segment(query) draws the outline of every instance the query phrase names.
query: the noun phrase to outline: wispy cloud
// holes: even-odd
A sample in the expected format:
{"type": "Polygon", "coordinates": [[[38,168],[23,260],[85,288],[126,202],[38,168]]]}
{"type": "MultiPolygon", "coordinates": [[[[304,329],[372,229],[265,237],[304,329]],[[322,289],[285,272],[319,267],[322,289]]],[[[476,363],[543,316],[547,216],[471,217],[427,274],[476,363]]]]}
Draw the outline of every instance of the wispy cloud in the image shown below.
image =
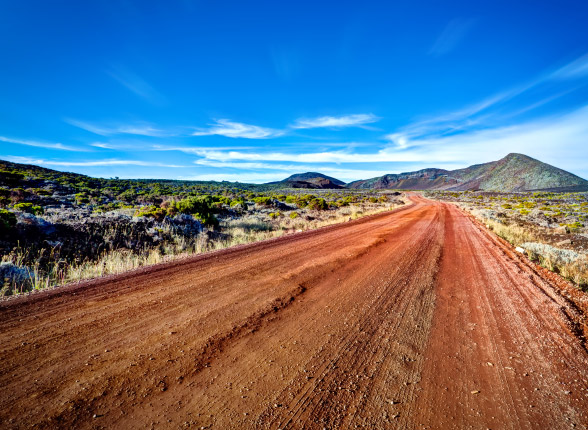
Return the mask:
{"type": "Polygon", "coordinates": [[[78,167],[119,166],[131,166],[158,167],[181,168],[190,167],[188,166],[171,164],[155,162],[134,160],[109,159],[99,160],[77,161],[71,161],[49,160],[31,157],[13,156],[2,156],[3,159],[18,163],[32,164],[44,166],[78,167]]]}
{"type": "MultiPolygon", "coordinates": [[[[455,135],[420,138],[414,140],[410,149],[396,154],[403,158],[408,157],[414,160],[430,161],[437,160],[441,163],[451,160],[460,160],[467,164],[478,163],[482,160],[490,161],[496,158],[498,154],[505,155],[511,152],[521,152],[557,166],[571,171],[584,177],[588,177],[588,170],[585,165],[585,161],[588,157],[588,149],[586,145],[588,138],[588,105],[582,108],[564,115],[553,115],[514,125],[475,130],[455,135]],[[568,154],[574,154],[573,158],[568,154]]],[[[393,148],[389,154],[395,154],[393,148]]]]}
{"type": "Polygon", "coordinates": [[[35,147],[68,151],[82,152],[86,152],[88,150],[82,147],[77,147],[65,145],[61,143],[52,143],[44,142],[29,140],[18,139],[0,136],[0,141],[10,143],[28,146],[35,147]]]}
{"type": "MultiPolygon", "coordinates": [[[[65,122],[71,125],[95,134],[103,136],[113,136],[126,134],[153,137],[175,137],[198,136],[209,136],[216,135],[234,138],[257,139],[269,139],[278,137],[288,134],[288,129],[277,129],[248,124],[226,119],[216,119],[208,128],[182,127],[158,127],[146,122],[140,122],[129,124],[103,123],[89,122],[71,118],[64,118],[65,122]]],[[[380,118],[372,114],[359,114],[336,117],[329,116],[307,119],[299,119],[289,127],[293,129],[330,128],[340,128],[353,126],[367,128],[366,124],[377,122],[380,118]]]]}
{"type": "Polygon", "coordinates": [[[199,154],[205,151],[243,150],[247,150],[256,148],[258,147],[252,146],[237,146],[205,147],[183,146],[154,145],[146,146],[144,150],[155,151],[175,151],[182,152],[188,154],[199,154]]]}
{"type": "Polygon", "coordinates": [[[434,137],[440,137],[462,132],[492,127],[513,119],[518,116],[545,105],[576,90],[578,87],[564,89],[554,94],[552,86],[547,85],[561,80],[578,79],[588,77],[588,55],[585,55],[552,72],[547,71],[542,73],[536,78],[490,96],[481,101],[452,112],[448,112],[415,121],[400,128],[384,137],[392,142],[400,149],[405,149],[413,145],[412,141],[417,138],[434,137]],[[542,94],[540,93],[547,88],[551,94],[540,99],[531,101],[521,107],[520,103],[515,109],[508,109],[509,104],[529,93],[542,94]]]}
{"type": "Polygon", "coordinates": [[[437,57],[447,54],[452,51],[474,26],[475,21],[472,19],[463,19],[459,18],[450,21],[436,40],[429,52],[430,55],[437,57]]]}
{"type": "Polygon", "coordinates": [[[284,174],[277,174],[274,172],[270,173],[264,172],[265,173],[255,172],[248,172],[246,173],[207,173],[195,175],[179,176],[178,179],[182,180],[205,181],[225,181],[247,183],[262,183],[284,179],[284,174]]]}
{"type": "Polygon", "coordinates": [[[272,162],[304,163],[309,166],[313,164],[336,163],[419,163],[423,166],[453,168],[495,159],[510,152],[521,152],[561,167],[570,169],[586,176],[588,171],[584,165],[588,154],[588,148],[585,144],[588,140],[588,106],[569,113],[545,117],[509,126],[499,126],[477,130],[467,130],[459,134],[416,137],[403,149],[394,144],[384,146],[373,152],[359,152],[347,150],[299,153],[293,152],[214,151],[203,150],[196,154],[208,161],[198,161],[202,164],[217,162],[217,167],[222,167],[224,163],[243,162],[252,164],[247,166],[253,168],[259,163],[272,162]],[[575,157],[569,158],[568,153],[574,153],[575,157]]]}
{"type": "Polygon", "coordinates": [[[104,142],[94,142],[89,144],[91,146],[104,149],[119,149],[119,147],[110,143],[104,142]]]}
{"type": "Polygon", "coordinates": [[[169,137],[177,134],[177,132],[169,130],[165,130],[155,127],[150,124],[145,123],[110,125],[98,124],[77,120],[75,119],[67,118],[63,120],[69,124],[95,134],[103,136],[108,136],[122,134],[126,134],[155,137],[169,137]]]}
{"type": "Polygon", "coordinates": [[[304,153],[286,152],[254,152],[232,151],[213,151],[200,151],[196,153],[206,159],[226,162],[231,160],[254,161],[284,161],[304,163],[346,163],[387,161],[378,158],[378,154],[371,153],[369,154],[359,154],[348,151],[331,151],[304,153]]]}
{"type": "Polygon", "coordinates": [[[202,136],[217,135],[235,138],[260,139],[265,139],[277,137],[283,135],[284,131],[268,128],[231,121],[226,119],[218,119],[209,128],[199,129],[191,134],[194,136],[202,136]]]}
{"type": "Polygon", "coordinates": [[[586,77],[588,76],[588,53],[572,62],[557,70],[553,73],[552,77],[556,79],[570,79],[586,77]]]}
{"type": "MultiPolygon", "coordinates": [[[[241,171],[249,171],[249,173],[264,173],[273,172],[274,177],[281,179],[291,174],[306,171],[315,171],[318,166],[311,164],[297,163],[297,162],[285,164],[280,163],[260,162],[243,162],[217,161],[205,159],[201,159],[193,162],[198,165],[217,168],[234,169],[241,171]]],[[[390,173],[388,171],[357,169],[347,169],[339,167],[325,166],[320,166],[320,172],[326,174],[345,180],[349,179],[353,180],[359,177],[367,178],[390,173]]]]}
{"type": "Polygon", "coordinates": [[[142,78],[125,67],[120,66],[116,66],[107,71],[110,76],[130,91],[153,104],[161,105],[166,103],[165,97],[157,91],[146,81],[142,78]]]}
{"type": "Polygon", "coordinates": [[[366,124],[377,122],[380,118],[370,113],[371,114],[357,114],[341,116],[325,116],[314,118],[304,118],[298,119],[295,123],[291,125],[291,128],[298,129],[323,128],[331,128],[356,127],[364,126],[366,124]]]}

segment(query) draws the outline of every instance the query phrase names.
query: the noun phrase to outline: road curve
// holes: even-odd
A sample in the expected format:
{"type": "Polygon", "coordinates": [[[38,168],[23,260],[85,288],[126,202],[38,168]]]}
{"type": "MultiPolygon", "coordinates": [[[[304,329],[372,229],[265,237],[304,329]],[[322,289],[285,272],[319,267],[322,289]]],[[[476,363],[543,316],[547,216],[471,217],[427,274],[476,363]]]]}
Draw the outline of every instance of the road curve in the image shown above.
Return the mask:
{"type": "Polygon", "coordinates": [[[439,429],[544,429],[585,428],[588,424],[588,355],[582,339],[583,313],[558,293],[558,280],[531,264],[453,205],[413,196],[413,205],[390,212],[335,226],[172,263],[0,303],[0,428],[125,428],[308,429],[360,428],[439,429]]]}

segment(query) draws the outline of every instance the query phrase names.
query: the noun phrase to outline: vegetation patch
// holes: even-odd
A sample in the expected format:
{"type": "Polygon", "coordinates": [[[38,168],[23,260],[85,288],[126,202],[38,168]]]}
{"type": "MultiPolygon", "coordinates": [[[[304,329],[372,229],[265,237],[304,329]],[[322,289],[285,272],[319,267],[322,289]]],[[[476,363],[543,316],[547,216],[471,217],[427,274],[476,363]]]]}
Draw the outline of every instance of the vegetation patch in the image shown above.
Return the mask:
{"type": "Polygon", "coordinates": [[[316,189],[284,188],[284,184],[257,185],[221,182],[102,179],[0,161],[0,253],[4,276],[0,280],[1,295],[10,295],[116,273],[182,256],[205,252],[307,230],[404,205],[400,195],[370,190],[316,189]]]}

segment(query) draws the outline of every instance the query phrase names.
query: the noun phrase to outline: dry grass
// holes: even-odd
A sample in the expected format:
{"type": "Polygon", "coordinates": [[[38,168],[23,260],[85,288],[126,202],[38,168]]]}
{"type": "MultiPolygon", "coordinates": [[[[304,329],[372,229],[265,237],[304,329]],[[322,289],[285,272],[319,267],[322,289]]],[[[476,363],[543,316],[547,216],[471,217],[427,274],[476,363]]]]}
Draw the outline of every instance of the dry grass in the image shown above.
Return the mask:
{"type": "MultiPolygon", "coordinates": [[[[306,213],[315,219],[307,220],[302,217],[292,219],[287,215],[271,220],[266,220],[259,216],[252,216],[224,222],[222,226],[223,239],[208,240],[204,234],[191,238],[176,236],[173,243],[166,243],[155,249],[133,250],[117,250],[106,253],[95,260],[66,265],[59,261],[55,262],[49,269],[40,270],[38,263],[31,268],[25,266],[24,261],[31,261],[25,250],[18,250],[14,253],[3,256],[2,261],[27,270],[28,278],[23,282],[0,285],[0,296],[9,295],[59,286],[70,283],[109,275],[118,274],[138,268],[202,253],[228,248],[236,245],[252,243],[297,232],[310,230],[394,209],[400,206],[392,204],[382,205],[366,205],[341,208],[336,211],[314,212],[306,213]]],[[[43,255],[34,258],[38,261],[43,255]]]]}
{"type": "Polygon", "coordinates": [[[490,230],[513,245],[522,247],[526,252],[530,259],[537,262],[541,265],[549,270],[559,274],[566,279],[570,281],[583,290],[588,290],[588,256],[569,250],[562,249],[542,243],[538,243],[538,236],[534,234],[531,230],[513,223],[507,224],[488,218],[483,215],[486,213],[475,209],[470,211],[476,218],[485,223],[490,230]]]}
{"type": "Polygon", "coordinates": [[[484,220],[484,221],[490,230],[494,231],[498,236],[506,240],[515,246],[518,246],[526,242],[530,242],[536,240],[536,238],[534,234],[525,228],[515,224],[504,224],[491,220],[484,220]]]}

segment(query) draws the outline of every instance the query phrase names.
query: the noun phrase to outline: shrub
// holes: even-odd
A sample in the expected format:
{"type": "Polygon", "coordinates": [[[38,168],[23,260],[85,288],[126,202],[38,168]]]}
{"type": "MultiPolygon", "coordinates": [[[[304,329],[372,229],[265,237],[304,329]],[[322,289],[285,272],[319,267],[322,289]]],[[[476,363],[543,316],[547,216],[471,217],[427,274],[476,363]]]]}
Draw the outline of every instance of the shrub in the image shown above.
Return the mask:
{"type": "Polygon", "coordinates": [[[135,216],[140,217],[150,217],[155,219],[160,222],[164,219],[167,214],[167,212],[165,209],[154,206],[149,206],[140,208],[135,212],[135,216]]]}
{"type": "Polygon", "coordinates": [[[580,230],[584,226],[581,222],[577,221],[576,222],[568,224],[566,224],[570,231],[572,232],[576,232],[580,230]]]}
{"type": "Polygon", "coordinates": [[[235,207],[240,206],[239,209],[243,210],[247,210],[247,204],[243,198],[236,198],[238,199],[234,199],[230,202],[230,206],[234,208],[235,207]]]}
{"type": "Polygon", "coordinates": [[[299,217],[299,214],[296,212],[291,212],[289,216],[291,219],[295,219],[299,217]]]}
{"type": "Polygon", "coordinates": [[[44,213],[43,207],[39,206],[35,206],[31,203],[18,203],[14,205],[14,209],[23,212],[29,213],[35,215],[40,215],[44,213]]]}
{"type": "Polygon", "coordinates": [[[188,214],[199,220],[204,224],[210,226],[218,226],[218,221],[214,215],[214,200],[211,196],[207,195],[205,196],[189,197],[183,200],[171,202],[168,211],[174,213],[181,213],[188,214]]]}
{"type": "Polygon", "coordinates": [[[75,195],[75,200],[77,205],[86,204],[90,202],[90,201],[88,197],[85,193],[78,193],[76,194],[75,195]]]}
{"type": "Polygon", "coordinates": [[[15,214],[9,211],[4,209],[0,209],[0,231],[6,231],[16,226],[17,220],[15,214]]]}
{"type": "Polygon", "coordinates": [[[315,198],[311,200],[310,200],[307,205],[308,209],[313,210],[324,210],[328,209],[328,206],[325,200],[321,198],[315,198]]]}
{"type": "Polygon", "coordinates": [[[272,205],[272,201],[271,197],[255,197],[253,200],[255,203],[261,206],[270,206],[272,205]]]}

